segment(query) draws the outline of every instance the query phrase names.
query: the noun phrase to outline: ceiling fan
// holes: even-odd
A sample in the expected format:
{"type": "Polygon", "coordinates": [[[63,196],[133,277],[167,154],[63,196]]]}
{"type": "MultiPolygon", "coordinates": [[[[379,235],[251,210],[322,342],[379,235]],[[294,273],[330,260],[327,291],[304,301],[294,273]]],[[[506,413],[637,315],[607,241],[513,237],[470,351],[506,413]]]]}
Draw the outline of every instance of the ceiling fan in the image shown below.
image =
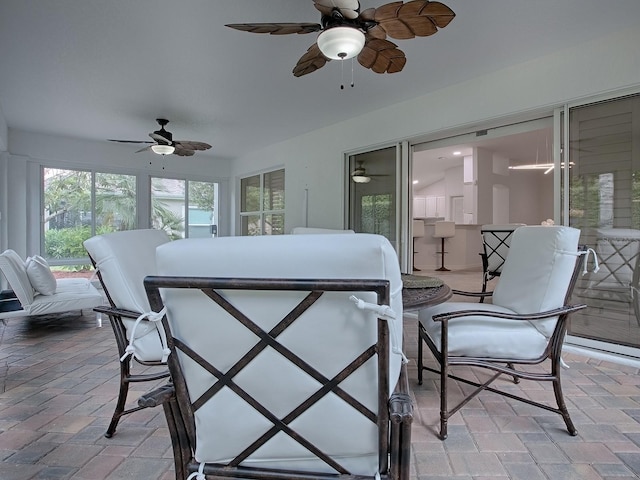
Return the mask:
{"type": "Polygon", "coordinates": [[[109,139],[109,141],[121,143],[150,144],[134,153],[138,153],[143,151],[150,150],[159,155],[165,155],[174,154],[180,156],[193,156],[196,150],[203,151],[211,148],[211,145],[201,142],[186,140],[173,140],[173,136],[171,132],[165,130],[165,126],[170,122],[166,119],[159,118],[155,120],[160,125],[160,129],[148,134],[154,141],[119,140],[109,139]]]}
{"type": "Polygon", "coordinates": [[[273,35],[300,34],[320,32],[316,41],[298,61],[293,70],[294,76],[298,77],[314,72],[333,59],[346,59],[356,57],[361,65],[377,73],[398,73],[404,68],[406,61],[405,54],[392,42],[386,39],[387,36],[396,39],[409,39],[418,36],[429,36],[448,25],[456,14],[448,7],[440,2],[424,0],[400,1],[389,3],[377,8],[370,8],[360,12],[360,0],[313,0],[315,8],[321,12],[321,24],[313,23],[259,23],[229,24],[225,26],[239,30],[255,33],[267,33],[273,35]]]}
{"type": "Polygon", "coordinates": [[[356,183],[369,183],[373,177],[384,176],[390,176],[383,174],[367,174],[366,170],[363,165],[363,161],[357,161],[357,167],[352,171],[351,175],[351,179],[356,183]]]}

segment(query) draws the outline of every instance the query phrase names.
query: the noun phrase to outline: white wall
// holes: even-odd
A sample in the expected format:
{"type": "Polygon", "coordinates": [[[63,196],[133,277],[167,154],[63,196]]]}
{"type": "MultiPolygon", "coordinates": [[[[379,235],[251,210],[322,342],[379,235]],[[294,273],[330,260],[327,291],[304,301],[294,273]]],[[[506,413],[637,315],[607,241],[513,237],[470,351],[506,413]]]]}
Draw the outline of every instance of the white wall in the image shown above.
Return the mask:
{"type": "Polygon", "coordinates": [[[284,165],[286,170],[286,230],[303,223],[305,217],[303,209],[304,189],[309,191],[308,212],[309,225],[330,228],[342,228],[344,215],[344,153],[394,143],[402,139],[424,138],[429,134],[434,138],[440,132],[450,132],[454,129],[473,130],[475,125],[514,115],[543,111],[550,115],[554,107],[582,98],[626,88],[640,88],[638,73],[640,69],[640,28],[630,29],[544,57],[445,88],[436,92],[333,125],[245,155],[234,162],[234,175],[238,176],[274,165],[284,165]],[[428,115],[424,112],[437,112],[437,115],[428,115]]]}
{"type": "Polygon", "coordinates": [[[8,151],[8,127],[5,119],[0,104],[0,152],[8,151]]]}

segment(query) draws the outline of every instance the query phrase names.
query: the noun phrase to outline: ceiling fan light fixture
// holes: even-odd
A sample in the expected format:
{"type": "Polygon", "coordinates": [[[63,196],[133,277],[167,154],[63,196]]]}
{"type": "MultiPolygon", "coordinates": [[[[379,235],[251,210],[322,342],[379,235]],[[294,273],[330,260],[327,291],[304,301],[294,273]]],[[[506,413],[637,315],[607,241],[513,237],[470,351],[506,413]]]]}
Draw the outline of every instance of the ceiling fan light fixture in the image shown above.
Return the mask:
{"type": "Polygon", "coordinates": [[[175,149],[175,147],[171,145],[156,144],[151,146],[151,150],[155,153],[161,155],[168,155],[174,153],[175,149]]]}
{"type": "Polygon", "coordinates": [[[360,30],[353,27],[338,26],[322,31],[317,39],[317,45],[324,56],[330,59],[336,60],[343,59],[348,59],[357,56],[363,49],[365,42],[365,34],[360,30]]]}
{"type": "Polygon", "coordinates": [[[365,175],[361,175],[357,174],[359,175],[352,175],[352,180],[356,183],[368,183],[371,181],[371,177],[365,175]]]}

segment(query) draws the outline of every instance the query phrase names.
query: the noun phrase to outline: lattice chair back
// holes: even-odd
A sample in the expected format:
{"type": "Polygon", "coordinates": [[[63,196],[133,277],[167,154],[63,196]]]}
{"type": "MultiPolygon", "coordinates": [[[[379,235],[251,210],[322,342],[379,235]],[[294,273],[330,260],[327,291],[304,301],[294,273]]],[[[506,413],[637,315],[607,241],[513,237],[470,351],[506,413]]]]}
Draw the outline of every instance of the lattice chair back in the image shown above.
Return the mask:
{"type": "Polygon", "coordinates": [[[167,310],[164,324],[171,351],[169,366],[177,396],[177,401],[194,455],[186,469],[224,476],[238,468],[275,469],[278,477],[288,478],[284,471],[373,476],[391,475],[389,463],[397,463],[399,445],[390,451],[389,399],[404,368],[401,350],[402,326],[402,286],[396,253],[384,236],[355,234],[351,235],[295,235],[179,240],[157,248],[158,276],[144,280],[154,310],[163,306],[167,310]]]}
{"type": "Polygon", "coordinates": [[[494,276],[501,273],[503,266],[508,254],[513,232],[523,224],[506,224],[502,225],[484,225],[480,228],[483,241],[483,248],[486,259],[486,272],[494,276]]]}

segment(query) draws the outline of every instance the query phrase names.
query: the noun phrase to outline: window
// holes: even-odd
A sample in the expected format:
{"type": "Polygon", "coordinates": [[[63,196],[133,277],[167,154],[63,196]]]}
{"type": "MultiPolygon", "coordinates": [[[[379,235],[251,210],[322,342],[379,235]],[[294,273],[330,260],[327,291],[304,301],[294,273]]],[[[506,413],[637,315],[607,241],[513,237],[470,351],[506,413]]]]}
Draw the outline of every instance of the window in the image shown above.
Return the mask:
{"type": "Polygon", "coordinates": [[[136,229],[136,176],[75,170],[43,168],[43,210],[42,235],[44,256],[50,260],[53,265],[75,265],[87,258],[82,242],[93,235],[120,230],[136,229]]]}
{"type": "Polygon", "coordinates": [[[247,236],[264,235],[276,235],[284,233],[284,222],[285,194],[284,190],[285,170],[281,169],[241,179],[240,186],[240,213],[241,235],[247,236]]]}
{"type": "Polygon", "coordinates": [[[217,208],[218,184],[214,183],[193,181],[178,179],[153,177],[151,181],[152,227],[165,230],[171,238],[199,238],[217,236],[217,208]]]}

